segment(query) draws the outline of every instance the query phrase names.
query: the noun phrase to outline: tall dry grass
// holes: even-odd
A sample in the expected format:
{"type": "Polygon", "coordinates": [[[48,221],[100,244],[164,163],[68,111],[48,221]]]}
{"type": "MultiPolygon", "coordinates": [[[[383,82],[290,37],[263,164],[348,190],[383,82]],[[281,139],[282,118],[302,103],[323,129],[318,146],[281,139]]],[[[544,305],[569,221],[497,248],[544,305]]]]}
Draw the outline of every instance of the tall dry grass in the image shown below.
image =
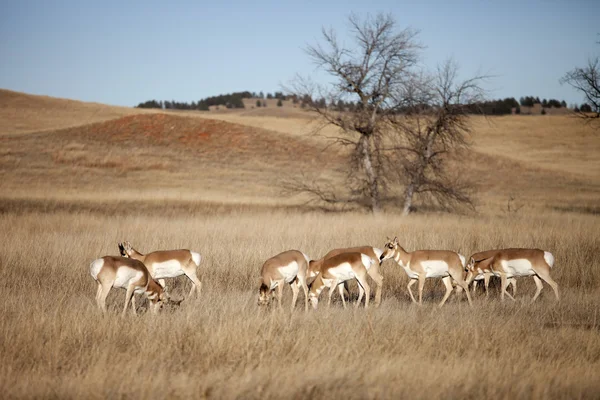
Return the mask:
{"type": "MultiPolygon", "coordinates": [[[[403,219],[389,215],[378,218],[357,214],[302,214],[298,212],[230,210],[226,213],[155,215],[103,215],[99,213],[53,211],[48,213],[10,211],[0,216],[0,294],[0,390],[4,398],[118,398],[306,398],[592,398],[600,396],[600,336],[597,305],[600,286],[599,217],[552,213],[515,218],[434,216],[403,219]],[[343,309],[340,303],[304,314],[299,302],[296,312],[260,311],[256,305],[260,265],[267,258],[285,249],[298,248],[316,258],[335,247],[363,244],[382,245],[387,236],[397,235],[406,249],[431,248],[459,250],[464,254],[494,247],[539,247],[553,252],[556,258],[553,276],[560,286],[562,301],[558,304],[547,285],[535,305],[528,304],[535,287],[527,278],[520,279],[517,302],[500,303],[495,292],[488,301],[477,295],[473,307],[453,296],[442,310],[435,307],[444,292],[441,282],[427,282],[423,307],[412,305],[407,295],[405,273],[390,260],[383,265],[384,300],[380,309],[343,309]],[[117,242],[126,238],[141,251],[185,247],[199,251],[204,256],[199,270],[204,286],[201,298],[157,315],[118,317],[125,293],[114,289],[108,299],[109,313],[103,317],[94,304],[95,284],[87,271],[91,260],[106,254],[117,254],[117,242]]],[[[182,277],[169,282],[176,296],[187,293],[190,284],[182,277]]],[[[284,299],[289,304],[291,291],[286,289],[284,299]]]]}

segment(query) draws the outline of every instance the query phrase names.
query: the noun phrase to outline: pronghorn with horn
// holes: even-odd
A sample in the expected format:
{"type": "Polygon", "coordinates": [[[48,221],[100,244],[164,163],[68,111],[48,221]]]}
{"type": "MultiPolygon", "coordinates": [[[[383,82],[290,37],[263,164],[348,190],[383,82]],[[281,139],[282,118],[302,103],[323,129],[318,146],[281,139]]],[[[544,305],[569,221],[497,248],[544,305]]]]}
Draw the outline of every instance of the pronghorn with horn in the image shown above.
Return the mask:
{"type": "MultiPolygon", "coordinates": [[[[483,280],[486,297],[489,297],[489,284],[490,278],[494,275],[489,267],[489,263],[481,262],[496,255],[501,250],[498,249],[494,250],[488,250],[472,254],[467,268],[467,274],[466,278],[467,286],[473,282],[472,292],[475,296],[478,281],[483,280]]],[[[512,287],[512,297],[509,293],[509,295],[513,300],[516,295],[517,286],[516,279],[512,278],[509,281],[512,287]]]]}
{"type": "Polygon", "coordinates": [[[292,311],[295,306],[300,288],[300,286],[303,290],[305,295],[305,311],[308,311],[308,290],[306,280],[306,276],[310,259],[307,255],[297,250],[288,250],[274,256],[265,261],[261,270],[261,284],[259,290],[258,306],[265,306],[269,304],[276,288],[279,308],[282,308],[282,299],[284,282],[290,284],[293,292],[293,297],[291,307],[292,311]]]}
{"type": "MultiPolygon", "coordinates": [[[[323,260],[318,269],[318,274],[311,284],[309,290],[309,299],[314,309],[317,309],[318,299],[320,294],[325,287],[329,288],[329,298],[328,305],[331,305],[331,298],[334,291],[335,287],[351,279],[356,279],[359,285],[359,297],[354,307],[358,307],[364,294],[365,296],[365,308],[368,308],[370,295],[370,287],[367,280],[368,269],[373,267],[378,262],[365,254],[358,252],[351,252],[338,254],[330,258],[323,260]]],[[[346,306],[345,300],[343,301],[344,308],[346,306]]]]}
{"type": "MultiPolygon", "coordinates": [[[[377,262],[366,265],[368,275],[372,278],[376,285],[375,294],[375,306],[378,307],[381,302],[382,289],[383,281],[383,277],[379,271],[380,264],[379,259],[384,250],[370,246],[357,246],[359,247],[343,248],[334,249],[328,252],[325,256],[318,260],[312,260],[309,265],[308,278],[313,279],[316,277],[324,261],[342,253],[348,253],[357,252],[366,255],[377,262]]],[[[342,285],[337,285],[345,308],[344,288],[348,292],[348,281],[344,281],[342,285]]]]}
{"type": "Polygon", "coordinates": [[[549,284],[552,288],[555,294],[557,301],[559,300],[558,285],[551,277],[550,273],[555,261],[554,256],[550,252],[538,249],[511,248],[500,250],[494,255],[477,263],[471,261],[469,266],[472,277],[475,273],[475,266],[481,270],[488,271],[501,278],[501,300],[504,300],[504,294],[515,300],[506,290],[510,281],[522,276],[532,276],[535,282],[537,290],[531,301],[533,303],[539,295],[543,287],[542,280],[549,284]]]}
{"type": "Polygon", "coordinates": [[[200,266],[201,256],[199,253],[185,249],[175,250],[163,250],[151,252],[144,255],[132,247],[130,242],[126,241],[118,244],[119,249],[122,256],[138,260],[144,263],[153,278],[158,280],[164,288],[165,286],[165,278],[174,278],[185,274],[192,281],[192,286],[188,296],[189,298],[195,293],[200,294],[202,284],[198,278],[196,269],[200,266]]]}
{"type": "Polygon", "coordinates": [[[105,256],[91,262],[90,267],[90,273],[98,285],[96,297],[96,302],[99,308],[106,313],[106,299],[112,287],[126,289],[125,303],[122,314],[124,317],[130,300],[132,305],[133,313],[137,315],[135,303],[134,293],[144,293],[150,302],[150,308],[153,313],[157,313],[162,308],[163,302],[168,300],[167,294],[159,283],[153,279],[144,264],[140,261],[124,257],[105,256]]]}
{"type": "MultiPolygon", "coordinates": [[[[398,243],[398,239],[396,236],[393,240],[389,240],[385,245],[384,251],[380,258],[380,262],[392,257],[404,270],[409,278],[407,289],[413,302],[417,303],[412,292],[411,287],[415,282],[419,282],[418,292],[419,298],[418,304],[422,304],[422,294],[426,278],[441,278],[446,288],[446,292],[439,306],[443,306],[453,290],[452,281],[453,279],[459,287],[465,290],[469,304],[472,305],[471,299],[467,285],[463,277],[465,272],[465,257],[453,251],[443,250],[421,250],[410,252],[405,251],[398,243]]],[[[461,289],[457,288],[457,292],[461,289]]]]}

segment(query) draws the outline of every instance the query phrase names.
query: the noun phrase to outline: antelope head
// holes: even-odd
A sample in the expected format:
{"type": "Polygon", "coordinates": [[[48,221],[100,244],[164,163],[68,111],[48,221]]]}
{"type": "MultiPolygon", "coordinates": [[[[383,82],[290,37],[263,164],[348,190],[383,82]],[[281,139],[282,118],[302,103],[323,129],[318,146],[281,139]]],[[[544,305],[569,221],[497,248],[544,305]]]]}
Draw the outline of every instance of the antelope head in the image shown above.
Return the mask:
{"type": "Polygon", "coordinates": [[[258,302],[258,306],[263,307],[269,305],[270,302],[272,297],[271,295],[271,291],[270,289],[266,284],[262,283],[259,290],[258,302]]]}
{"type": "Polygon", "coordinates": [[[466,273],[465,280],[469,285],[473,280],[479,273],[479,272],[476,267],[477,262],[476,264],[475,258],[471,257],[465,269],[466,269],[466,273]]]}
{"type": "Polygon", "coordinates": [[[381,262],[387,259],[394,257],[394,256],[398,250],[399,245],[397,236],[392,240],[388,238],[388,241],[386,242],[384,246],[384,250],[380,257],[380,262],[381,262]]]}
{"type": "Polygon", "coordinates": [[[169,295],[160,284],[160,283],[153,279],[150,279],[146,292],[148,298],[150,302],[150,308],[154,314],[158,313],[163,307],[165,303],[169,301],[169,295]]]}
{"type": "Polygon", "coordinates": [[[133,248],[130,243],[131,242],[126,241],[118,243],[118,245],[121,256],[129,258],[133,252],[133,248]]]}
{"type": "Polygon", "coordinates": [[[163,303],[166,305],[179,307],[181,304],[185,299],[184,298],[176,299],[173,298],[167,289],[166,285],[164,286],[162,285],[160,281],[156,281],[162,289],[163,291],[164,296],[162,298],[163,303]]]}

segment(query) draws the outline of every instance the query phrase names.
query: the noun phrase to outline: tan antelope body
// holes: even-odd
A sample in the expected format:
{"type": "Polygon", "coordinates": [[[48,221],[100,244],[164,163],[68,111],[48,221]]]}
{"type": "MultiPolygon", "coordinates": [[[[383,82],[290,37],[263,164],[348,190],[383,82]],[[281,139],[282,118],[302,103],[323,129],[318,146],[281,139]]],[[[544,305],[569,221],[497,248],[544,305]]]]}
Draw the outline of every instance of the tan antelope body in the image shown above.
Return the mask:
{"type": "Polygon", "coordinates": [[[174,278],[185,274],[192,281],[192,287],[187,297],[191,297],[195,292],[199,296],[201,289],[201,283],[197,276],[197,267],[199,267],[201,260],[201,256],[199,253],[185,249],[175,250],[161,250],[145,254],[145,255],[134,249],[128,241],[119,244],[119,249],[122,256],[129,257],[143,262],[153,278],[159,280],[162,286],[165,286],[164,278],[174,278]]]}
{"type": "MultiPolygon", "coordinates": [[[[376,262],[366,266],[368,275],[371,277],[376,284],[375,295],[375,306],[380,306],[382,291],[383,277],[379,271],[380,264],[379,259],[384,250],[370,246],[360,246],[356,247],[334,249],[329,251],[322,259],[310,261],[308,275],[309,280],[316,277],[324,261],[342,253],[346,253],[357,252],[366,255],[376,262]]],[[[348,291],[347,284],[348,281],[344,281],[343,285],[338,286],[340,294],[345,307],[344,288],[348,291]]]]}
{"type": "MultiPolygon", "coordinates": [[[[495,276],[489,267],[489,263],[485,263],[484,261],[496,255],[501,249],[494,250],[488,250],[472,254],[467,268],[467,274],[466,281],[468,286],[473,281],[473,296],[476,292],[477,281],[484,280],[484,286],[486,297],[489,295],[489,290],[488,292],[490,277],[495,276]]],[[[517,286],[516,279],[509,279],[513,291],[512,296],[509,295],[513,300],[516,295],[517,286]]]]}
{"type": "Polygon", "coordinates": [[[385,245],[384,251],[380,258],[381,262],[389,258],[393,258],[405,271],[409,278],[407,289],[413,302],[417,303],[410,288],[417,280],[419,283],[419,300],[418,304],[422,304],[422,294],[426,278],[441,278],[446,288],[446,292],[439,306],[442,307],[452,292],[452,279],[456,282],[459,287],[465,290],[469,304],[472,305],[467,285],[463,277],[465,270],[465,257],[453,251],[441,250],[421,250],[410,252],[405,251],[398,243],[398,239],[396,238],[392,241],[388,241],[385,245]]]}
{"type": "MultiPolygon", "coordinates": [[[[318,299],[320,294],[325,287],[329,287],[329,300],[328,305],[330,305],[332,295],[336,286],[337,286],[348,280],[356,279],[359,285],[359,297],[355,305],[357,308],[365,294],[365,308],[368,308],[370,293],[370,288],[367,281],[368,268],[371,268],[378,262],[365,254],[358,252],[351,252],[349,253],[341,253],[325,260],[320,264],[317,275],[311,284],[309,290],[309,298],[314,309],[317,309],[318,299]]],[[[346,307],[345,301],[343,301],[344,307],[346,307]]]]}
{"type": "Polygon", "coordinates": [[[261,283],[259,293],[258,306],[265,306],[269,304],[275,289],[277,289],[278,306],[282,308],[282,299],[284,282],[290,284],[293,292],[293,296],[291,308],[294,309],[297,299],[300,287],[304,290],[305,296],[305,310],[308,310],[308,290],[306,282],[306,276],[308,269],[309,257],[300,251],[296,250],[288,250],[268,259],[263,265],[261,269],[261,283]]]}
{"type": "Polygon", "coordinates": [[[145,294],[149,300],[151,310],[156,313],[162,306],[163,301],[167,300],[166,295],[161,285],[152,278],[149,272],[143,263],[137,260],[123,257],[106,256],[95,260],[90,265],[90,274],[98,284],[96,299],[97,305],[104,312],[106,312],[106,299],[110,290],[112,287],[126,289],[125,304],[123,310],[123,315],[125,315],[130,299],[131,301],[134,314],[136,314],[135,301],[133,298],[134,293],[145,294]]]}
{"type": "Polygon", "coordinates": [[[542,280],[548,283],[552,288],[555,294],[557,300],[559,300],[558,285],[550,276],[550,272],[554,264],[554,256],[549,252],[538,249],[531,249],[514,248],[501,250],[492,257],[481,262],[484,268],[489,268],[493,274],[501,278],[501,299],[504,300],[504,294],[510,296],[506,290],[509,283],[509,279],[524,276],[532,276],[535,282],[537,290],[531,301],[533,303],[539,295],[543,287],[542,280]]]}

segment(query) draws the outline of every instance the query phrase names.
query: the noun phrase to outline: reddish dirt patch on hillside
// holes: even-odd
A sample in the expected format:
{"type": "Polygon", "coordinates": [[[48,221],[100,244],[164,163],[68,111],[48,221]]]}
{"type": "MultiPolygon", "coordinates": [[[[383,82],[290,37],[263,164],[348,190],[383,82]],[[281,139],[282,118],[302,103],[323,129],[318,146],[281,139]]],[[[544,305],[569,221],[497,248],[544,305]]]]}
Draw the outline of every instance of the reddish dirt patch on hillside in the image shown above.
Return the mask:
{"type": "MultiPolygon", "coordinates": [[[[323,153],[309,142],[277,132],[223,121],[200,118],[193,118],[157,113],[125,116],[114,120],[64,130],[54,133],[53,138],[67,141],[88,142],[102,142],[103,147],[118,146],[125,149],[153,147],[158,146],[163,149],[170,149],[180,151],[189,151],[202,154],[206,158],[217,161],[222,161],[226,158],[237,163],[247,159],[265,162],[290,161],[296,160],[313,163],[324,157],[323,153]]],[[[336,157],[336,154],[328,154],[326,158],[336,157]]]]}
{"type": "Polygon", "coordinates": [[[54,181],[63,182],[77,188],[123,185],[130,189],[149,181],[163,187],[206,187],[236,193],[241,190],[251,193],[255,185],[260,193],[271,190],[282,180],[303,173],[314,175],[325,171],[337,173],[343,156],[331,151],[323,152],[321,147],[308,140],[283,133],[223,121],[157,113],[127,116],[108,121],[59,130],[8,137],[2,144],[3,152],[0,156],[0,177],[16,177],[26,167],[27,183],[41,185],[54,181]],[[135,179],[131,180],[131,173],[135,173],[135,179]]]}
{"type": "Polygon", "coordinates": [[[133,140],[153,143],[167,144],[177,142],[192,147],[206,147],[208,141],[221,143],[228,142],[235,146],[249,145],[254,138],[262,141],[275,142],[281,141],[281,134],[274,132],[266,132],[259,129],[217,120],[181,117],[164,114],[151,114],[149,115],[133,115],[106,122],[90,125],[88,129],[93,136],[105,138],[116,142],[133,140]]]}

